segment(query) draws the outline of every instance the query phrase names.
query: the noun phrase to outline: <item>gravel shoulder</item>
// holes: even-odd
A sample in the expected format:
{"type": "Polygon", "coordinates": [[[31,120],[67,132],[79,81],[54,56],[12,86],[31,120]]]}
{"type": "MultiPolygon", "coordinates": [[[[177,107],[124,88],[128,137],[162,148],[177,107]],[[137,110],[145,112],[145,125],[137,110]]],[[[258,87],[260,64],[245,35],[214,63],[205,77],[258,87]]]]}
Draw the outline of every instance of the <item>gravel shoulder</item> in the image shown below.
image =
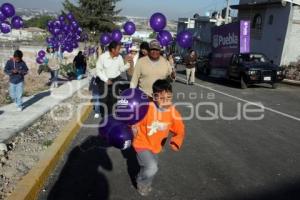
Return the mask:
{"type": "Polygon", "coordinates": [[[13,191],[18,181],[32,169],[40,159],[43,154],[52,143],[66,124],[79,114],[80,105],[85,104],[87,100],[86,98],[80,98],[80,94],[90,95],[86,88],[83,88],[79,93],[75,93],[72,97],[63,102],[62,104],[57,106],[49,112],[44,115],[32,125],[21,132],[15,137],[11,139],[9,143],[6,145],[7,151],[0,151],[0,199],[6,199],[13,191]]]}

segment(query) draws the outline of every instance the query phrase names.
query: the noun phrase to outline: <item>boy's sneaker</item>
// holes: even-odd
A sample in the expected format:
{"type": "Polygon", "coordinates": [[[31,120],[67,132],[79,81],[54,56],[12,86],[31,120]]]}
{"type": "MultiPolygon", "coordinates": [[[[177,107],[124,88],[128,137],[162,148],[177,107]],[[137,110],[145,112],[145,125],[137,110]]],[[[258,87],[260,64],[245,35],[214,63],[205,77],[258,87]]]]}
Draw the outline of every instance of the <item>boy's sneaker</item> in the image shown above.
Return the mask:
{"type": "Polygon", "coordinates": [[[151,191],[152,191],[152,187],[150,186],[146,186],[138,185],[137,189],[138,193],[142,196],[148,196],[151,191]]]}

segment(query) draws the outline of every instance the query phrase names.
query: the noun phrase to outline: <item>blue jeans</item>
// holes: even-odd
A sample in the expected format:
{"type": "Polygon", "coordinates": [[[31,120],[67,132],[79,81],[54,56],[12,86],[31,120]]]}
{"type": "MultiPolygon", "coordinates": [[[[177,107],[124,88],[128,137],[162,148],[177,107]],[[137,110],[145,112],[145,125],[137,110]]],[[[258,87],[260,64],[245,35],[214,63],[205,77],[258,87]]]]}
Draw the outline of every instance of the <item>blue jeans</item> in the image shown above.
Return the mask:
{"type": "Polygon", "coordinates": [[[94,93],[92,95],[92,100],[94,107],[94,112],[98,114],[101,114],[101,107],[100,94],[94,93]]]}
{"type": "Polygon", "coordinates": [[[51,72],[51,81],[53,85],[53,87],[58,87],[58,81],[59,69],[55,69],[57,70],[51,70],[50,74],[51,72]]]}
{"type": "Polygon", "coordinates": [[[83,67],[78,67],[76,70],[77,81],[78,80],[79,80],[83,78],[84,72],[83,74],[84,70],[83,67]]]}
{"type": "Polygon", "coordinates": [[[9,93],[11,98],[16,104],[18,108],[21,108],[23,103],[22,101],[22,97],[23,93],[24,82],[21,82],[17,84],[10,83],[9,89],[9,93]]]}
{"type": "Polygon", "coordinates": [[[158,158],[157,154],[153,154],[151,151],[147,150],[144,151],[138,152],[137,153],[137,159],[140,166],[140,171],[138,175],[136,180],[138,185],[147,186],[151,186],[153,179],[158,170],[158,158]]]}

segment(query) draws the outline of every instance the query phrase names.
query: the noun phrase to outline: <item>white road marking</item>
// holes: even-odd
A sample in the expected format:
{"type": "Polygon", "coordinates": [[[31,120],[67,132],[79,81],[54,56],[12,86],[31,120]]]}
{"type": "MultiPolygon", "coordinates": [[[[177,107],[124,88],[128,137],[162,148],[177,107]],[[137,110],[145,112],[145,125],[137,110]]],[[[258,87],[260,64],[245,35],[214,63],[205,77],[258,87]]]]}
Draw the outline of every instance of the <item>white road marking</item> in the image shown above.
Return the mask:
{"type": "MultiPolygon", "coordinates": [[[[194,83],[194,85],[195,85],[202,88],[213,91],[214,92],[218,93],[231,98],[253,105],[260,107],[262,107],[262,105],[249,101],[246,100],[232,95],[226,93],[212,88],[210,87],[205,86],[198,83],[194,83]]],[[[274,113],[281,115],[294,120],[299,121],[300,121],[300,118],[290,115],[286,113],[280,112],[282,111],[275,110],[271,108],[264,106],[263,106],[265,110],[267,110],[274,113]]],[[[179,79],[183,81],[185,81],[187,80],[179,77],[176,78],[179,79]]]]}

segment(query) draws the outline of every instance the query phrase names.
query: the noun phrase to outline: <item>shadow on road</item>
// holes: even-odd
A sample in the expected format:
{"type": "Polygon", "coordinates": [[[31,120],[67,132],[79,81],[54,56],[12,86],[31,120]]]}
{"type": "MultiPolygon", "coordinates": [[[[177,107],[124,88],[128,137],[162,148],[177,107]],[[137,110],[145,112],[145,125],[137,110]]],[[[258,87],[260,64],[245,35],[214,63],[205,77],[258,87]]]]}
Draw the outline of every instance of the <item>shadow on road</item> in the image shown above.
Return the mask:
{"type": "Polygon", "coordinates": [[[25,109],[30,106],[37,102],[45,97],[50,96],[51,94],[51,92],[49,91],[45,91],[47,92],[43,92],[35,95],[31,98],[25,102],[24,101],[24,105],[23,103],[24,109],[25,109]]]}
{"type": "Polygon", "coordinates": [[[282,184],[278,186],[271,188],[266,189],[266,191],[259,191],[255,192],[255,191],[247,193],[248,194],[237,194],[233,196],[226,198],[223,199],[226,200],[299,200],[300,198],[300,180],[294,182],[282,184]]]}
{"type": "Polygon", "coordinates": [[[0,110],[0,114],[1,116],[4,112],[5,111],[0,110]]]}
{"type": "Polygon", "coordinates": [[[50,191],[47,200],[65,200],[69,199],[76,200],[93,200],[98,199],[104,200],[109,199],[109,186],[108,181],[106,177],[101,171],[103,170],[112,171],[113,169],[112,163],[107,153],[107,143],[98,137],[94,136],[90,136],[78,146],[75,147],[70,153],[67,161],[58,179],[50,191]]]}

